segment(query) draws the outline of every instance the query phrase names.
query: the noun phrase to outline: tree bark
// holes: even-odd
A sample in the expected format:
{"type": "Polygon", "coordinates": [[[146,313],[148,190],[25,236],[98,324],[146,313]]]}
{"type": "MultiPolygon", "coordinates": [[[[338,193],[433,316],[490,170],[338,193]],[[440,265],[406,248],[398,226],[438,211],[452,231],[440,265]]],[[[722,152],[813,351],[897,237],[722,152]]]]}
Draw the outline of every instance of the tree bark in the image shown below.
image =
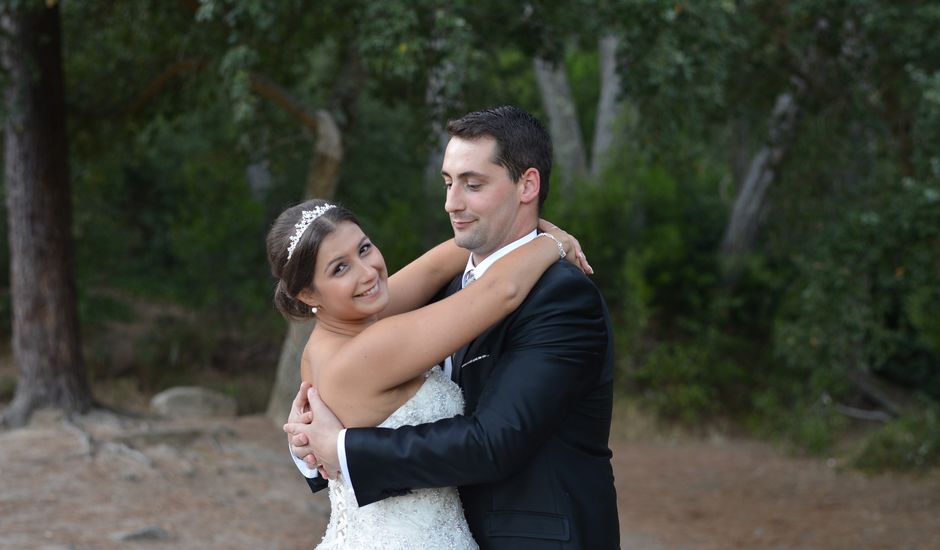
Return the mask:
{"type": "Polygon", "coordinates": [[[775,179],[780,165],[789,147],[795,123],[798,107],[794,93],[787,92],[778,95],[768,126],[768,139],[762,148],[752,157],[743,184],[738,192],[722,243],[722,255],[731,267],[728,273],[729,282],[733,282],[736,272],[737,259],[752,249],[765,205],[768,189],[775,179]]]}
{"type": "MultiPolygon", "coordinates": [[[[434,230],[441,225],[437,222],[444,219],[443,207],[444,197],[441,172],[444,154],[451,137],[446,130],[446,114],[449,109],[464,105],[459,99],[451,96],[447,91],[462,88],[465,79],[464,74],[449,57],[443,56],[442,60],[429,70],[425,92],[425,103],[430,121],[429,133],[430,137],[430,147],[425,163],[423,186],[426,214],[422,216],[422,244],[426,250],[436,245],[437,232],[434,230]],[[439,216],[432,215],[439,212],[439,216]],[[452,85],[449,89],[448,82],[452,85]]],[[[434,50],[440,54],[448,45],[442,36],[437,35],[432,40],[434,50]]]]}
{"type": "Polygon", "coordinates": [[[533,63],[541,96],[548,116],[549,130],[554,146],[554,155],[557,162],[562,195],[570,195],[574,180],[583,177],[587,174],[587,160],[575,105],[568,80],[563,64],[555,64],[542,58],[536,58],[533,63]]]}
{"type": "Polygon", "coordinates": [[[443,122],[434,121],[430,129],[435,140],[428,153],[425,164],[423,185],[426,215],[421,216],[422,222],[422,241],[424,249],[428,250],[438,243],[434,241],[437,235],[435,229],[442,225],[438,221],[443,221],[445,217],[443,206],[445,194],[443,190],[443,181],[441,172],[444,154],[450,137],[444,128],[443,122]]]}
{"type": "Polygon", "coordinates": [[[316,321],[288,321],[288,330],[283,343],[279,357],[275,381],[270,394],[266,414],[277,426],[286,422],[292,401],[298,390],[301,379],[300,374],[300,366],[303,352],[316,321]]]}
{"type": "Polygon", "coordinates": [[[144,89],[129,105],[125,110],[125,114],[129,116],[133,116],[137,114],[151,101],[162,93],[176,77],[185,73],[201,71],[205,67],[205,63],[202,59],[196,58],[185,58],[177,61],[167,67],[158,75],[152,79],[144,89]]]}
{"type": "Polygon", "coordinates": [[[261,75],[253,74],[250,80],[252,90],[259,95],[271,101],[293,116],[313,134],[315,143],[307,179],[305,191],[306,198],[317,198],[330,199],[334,196],[340,168],[344,154],[341,133],[331,114],[323,109],[313,110],[295,98],[285,89],[261,75]]]}
{"type": "Polygon", "coordinates": [[[614,35],[608,35],[599,39],[600,91],[592,150],[591,175],[595,177],[593,181],[598,181],[596,178],[605,167],[609,155],[616,138],[616,127],[622,113],[622,103],[620,99],[621,87],[621,79],[617,67],[617,50],[619,46],[619,38],[614,35]]]}
{"type": "Polygon", "coordinates": [[[13,332],[12,343],[13,359],[19,371],[19,380],[13,401],[4,416],[4,422],[12,427],[25,424],[35,408],[45,406],[60,408],[71,414],[85,412],[91,407],[92,399],[81,351],[71,224],[72,220],[66,127],[65,90],[62,66],[60,17],[58,3],[29,3],[30,7],[10,10],[0,17],[4,35],[3,64],[7,79],[5,98],[7,117],[4,127],[5,141],[5,178],[9,227],[13,332]]]}
{"type": "Polygon", "coordinates": [[[742,189],[751,162],[749,149],[752,145],[751,138],[751,129],[749,121],[744,115],[737,114],[731,124],[731,133],[730,154],[729,161],[731,168],[733,187],[733,191],[721,197],[724,200],[729,200],[733,197],[734,190],[742,189]]]}
{"type": "Polygon", "coordinates": [[[622,113],[621,82],[616,57],[620,39],[614,35],[605,35],[598,39],[600,86],[590,163],[587,157],[577,112],[566,72],[562,63],[556,64],[540,58],[534,59],[534,67],[541,96],[547,113],[562,190],[562,194],[570,194],[575,179],[584,179],[587,175],[596,176],[603,170],[616,140],[616,127],[622,113]]]}

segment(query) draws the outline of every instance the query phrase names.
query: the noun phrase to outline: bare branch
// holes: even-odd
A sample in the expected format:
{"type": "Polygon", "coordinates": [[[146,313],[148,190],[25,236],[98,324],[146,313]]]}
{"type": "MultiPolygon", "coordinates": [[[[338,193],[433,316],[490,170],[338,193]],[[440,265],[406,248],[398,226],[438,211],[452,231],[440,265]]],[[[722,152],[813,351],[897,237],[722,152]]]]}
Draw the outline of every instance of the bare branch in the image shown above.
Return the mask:
{"type": "Polygon", "coordinates": [[[165,90],[174,78],[186,72],[197,72],[203,69],[206,63],[202,60],[197,58],[181,59],[167,67],[156,76],[150,82],[138,96],[125,110],[126,115],[134,115],[141,111],[143,107],[165,90]]]}
{"type": "Polygon", "coordinates": [[[883,422],[887,422],[892,419],[892,415],[879,410],[866,410],[848,406],[837,402],[834,406],[836,411],[848,417],[861,420],[883,422]]]}

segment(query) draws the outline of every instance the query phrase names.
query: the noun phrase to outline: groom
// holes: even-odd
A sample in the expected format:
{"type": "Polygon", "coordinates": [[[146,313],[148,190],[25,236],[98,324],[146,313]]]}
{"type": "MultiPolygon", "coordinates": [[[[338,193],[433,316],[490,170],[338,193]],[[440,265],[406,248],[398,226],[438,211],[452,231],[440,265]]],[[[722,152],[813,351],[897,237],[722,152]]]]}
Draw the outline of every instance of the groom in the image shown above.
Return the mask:
{"type": "MultiPolygon", "coordinates": [[[[361,506],[417,488],[457,486],[471,530],[482,549],[566,548],[602,549],[619,547],[617,504],[608,444],[612,405],[612,339],[607,308],[597,288],[573,264],[558,261],[543,276],[520,307],[447,360],[444,368],[463,389],[466,403],[465,415],[426,424],[395,429],[359,428],[345,430],[323,404],[316,401],[308,446],[305,436],[294,436],[292,451],[299,458],[314,454],[326,471],[342,471],[361,506]]],[[[445,289],[447,296],[484,275],[487,268],[509,251],[535,237],[540,209],[548,193],[552,154],[551,138],[538,120],[518,108],[506,106],[470,113],[447,124],[450,137],[441,169],[447,190],[446,206],[458,245],[472,252],[465,274],[445,289]],[[522,189],[539,189],[537,201],[522,189]]],[[[313,490],[323,488],[323,482],[305,473],[313,490]]]]}

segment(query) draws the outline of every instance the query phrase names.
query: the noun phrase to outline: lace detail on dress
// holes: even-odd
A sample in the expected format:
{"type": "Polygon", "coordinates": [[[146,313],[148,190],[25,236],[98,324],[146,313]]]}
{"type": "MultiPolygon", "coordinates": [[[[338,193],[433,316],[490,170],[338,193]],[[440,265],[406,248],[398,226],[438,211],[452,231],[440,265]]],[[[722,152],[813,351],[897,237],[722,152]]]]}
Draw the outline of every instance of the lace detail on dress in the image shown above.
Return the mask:
{"type": "MultiPolygon", "coordinates": [[[[469,531],[456,489],[452,487],[414,490],[410,494],[390,498],[359,508],[345,480],[341,478],[329,481],[329,493],[331,504],[331,516],[326,532],[318,550],[379,548],[386,549],[478,549],[469,531]]],[[[444,375],[438,366],[429,371],[425,382],[412,398],[381,423],[380,427],[394,428],[406,425],[416,425],[454,416],[463,412],[463,398],[460,388],[444,375]]]]}

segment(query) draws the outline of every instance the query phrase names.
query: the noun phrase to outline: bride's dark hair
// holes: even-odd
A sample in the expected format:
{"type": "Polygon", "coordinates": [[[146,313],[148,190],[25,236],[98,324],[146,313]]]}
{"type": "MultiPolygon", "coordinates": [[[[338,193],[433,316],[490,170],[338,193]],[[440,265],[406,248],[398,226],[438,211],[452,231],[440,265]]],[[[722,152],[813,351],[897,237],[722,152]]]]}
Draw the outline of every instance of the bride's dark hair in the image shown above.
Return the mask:
{"type": "Polygon", "coordinates": [[[266,240],[267,256],[272,275],[278,280],[274,295],[274,306],[288,319],[301,319],[314,317],[311,308],[295,297],[306,288],[313,288],[313,279],[318,250],[324,238],[335,230],[336,226],[345,221],[360,225],[358,220],[352,212],[343,206],[320,199],[313,199],[291,207],[282,212],[273,223],[266,240]],[[304,216],[305,211],[319,213],[298,236],[298,224],[304,216]]]}

